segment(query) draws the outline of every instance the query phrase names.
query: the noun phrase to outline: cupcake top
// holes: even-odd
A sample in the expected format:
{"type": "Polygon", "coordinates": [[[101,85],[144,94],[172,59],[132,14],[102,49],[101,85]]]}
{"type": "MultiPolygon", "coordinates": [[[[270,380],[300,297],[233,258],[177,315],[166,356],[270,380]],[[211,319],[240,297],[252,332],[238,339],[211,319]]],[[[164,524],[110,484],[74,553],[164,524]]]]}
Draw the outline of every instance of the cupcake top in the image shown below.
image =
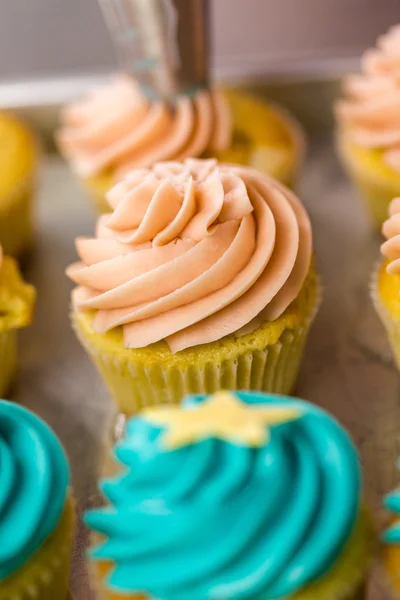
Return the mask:
{"type": "Polygon", "coordinates": [[[289,190],[267,176],[249,168],[220,164],[215,160],[189,159],[182,163],[172,162],[156,164],[153,168],[134,171],[108,193],[107,197],[113,212],[99,217],[95,239],[77,238],[76,247],[82,261],[69,267],[67,274],[79,286],[74,293],[74,303],[78,310],[94,310],[93,328],[99,334],[117,327],[123,326],[125,348],[140,348],[165,339],[173,352],[217,340],[232,333],[248,333],[263,323],[277,319],[298,295],[309,270],[312,253],[312,239],[310,221],[301,203],[289,190]]]}
{"type": "Polygon", "coordinates": [[[115,447],[115,458],[126,468],[115,479],[102,482],[101,489],[110,503],[108,507],[89,512],[85,518],[89,526],[101,535],[101,544],[91,551],[91,559],[112,565],[105,585],[119,593],[141,593],[160,600],[203,600],[207,598],[270,600],[290,596],[325,574],[338,559],[351,535],[359,513],[360,503],[360,469],[357,454],[349,438],[337,422],[321,409],[301,400],[249,392],[220,392],[208,397],[188,397],[180,407],[151,409],[128,421],[124,438],[115,447]]]}
{"type": "Polygon", "coordinates": [[[223,150],[230,146],[231,138],[231,117],[230,110],[222,94],[215,90],[210,91],[204,90],[197,92],[191,99],[188,95],[180,97],[173,110],[165,101],[151,101],[145,97],[140,87],[131,76],[120,74],[107,86],[94,90],[82,101],[73,103],[65,107],[61,115],[62,124],[57,136],[60,148],[78,173],[83,176],[91,176],[109,168],[115,169],[117,178],[132,169],[148,167],[155,162],[169,160],[182,160],[187,157],[197,157],[208,151],[223,150]]]}
{"type": "Polygon", "coordinates": [[[381,254],[389,261],[386,268],[388,273],[395,275],[400,274],[400,198],[396,198],[389,204],[389,218],[383,223],[382,232],[387,241],[381,245],[381,254]]]}
{"type": "Polygon", "coordinates": [[[18,264],[13,258],[5,257],[0,243],[0,333],[10,329],[25,327],[31,323],[36,294],[34,287],[24,282],[19,270],[18,264]]]}
{"type": "Polygon", "coordinates": [[[0,588],[3,580],[17,571],[55,530],[59,522],[65,504],[69,479],[69,469],[64,452],[56,436],[46,424],[31,412],[10,402],[0,400],[0,588]]]}
{"type": "Polygon", "coordinates": [[[339,123],[347,132],[355,144],[367,148],[377,148],[385,150],[383,156],[386,163],[393,168],[400,171],[400,24],[389,30],[387,34],[378,38],[376,48],[368,50],[362,58],[362,73],[358,75],[351,75],[344,82],[343,86],[345,98],[337,104],[337,115],[339,123]]]}

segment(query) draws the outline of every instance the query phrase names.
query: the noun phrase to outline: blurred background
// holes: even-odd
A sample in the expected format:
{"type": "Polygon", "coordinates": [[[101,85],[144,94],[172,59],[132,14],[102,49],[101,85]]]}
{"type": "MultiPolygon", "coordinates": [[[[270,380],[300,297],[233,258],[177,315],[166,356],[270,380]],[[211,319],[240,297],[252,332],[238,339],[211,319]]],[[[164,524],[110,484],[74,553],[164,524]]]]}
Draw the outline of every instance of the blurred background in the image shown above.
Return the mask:
{"type": "MultiPolygon", "coordinates": [[[[400,21],[400,1],[394,0],[213,0],[213,66],[218,78],[258,77],[271,72],[290,72],[307,69],[316,73],[340,68],[339,59],[349,61],[356,59],[364,48],[372,44],[378,34],[383,32],[392,24],[400,21]]],[[[2,0],[0,27],[0,77],[2,81],[23,78],[35,78],[110,71],[115,65],[114,53],[96,0],[2,0]]]]}

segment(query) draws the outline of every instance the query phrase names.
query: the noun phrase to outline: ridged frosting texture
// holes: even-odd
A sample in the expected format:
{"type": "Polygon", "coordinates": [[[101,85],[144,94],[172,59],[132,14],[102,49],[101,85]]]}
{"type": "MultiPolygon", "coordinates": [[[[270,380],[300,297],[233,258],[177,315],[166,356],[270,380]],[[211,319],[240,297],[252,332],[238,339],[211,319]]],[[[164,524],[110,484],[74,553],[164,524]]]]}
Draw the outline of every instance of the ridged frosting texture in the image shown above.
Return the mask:
{"type": "Polygon", "coordinates": [[[384,150],[384,159],[389,166],[400,171],[400,24],[389,30],[387,34],[378,38],[376,48],[368,50],[362,58],[362,73],[358,75],[351,75],[344,82],[344,88],[345,98],[337,104],[337,114],[340,125],[346,129],[351,138],[357,145],[368,148],[379,148],[384,150]]]}
{"type": "Polygon", "coordinates": [[[391,274],[396,275],[400,274],[400,198],[395,198],[391,203],[389,207],[389,215],[382,228],[382,232],[386,240],[381,247],[381,253],[388,260],[387,271],[391,274]]]}
{"type": "Polygon", "coordinates": [[[61,127],[57,135],[59,146],[76,171],[83,176],[93,175],[111,167],[118,178],[124,173],[135,168],[147,167],[158,161],[173,160],[182,160],[187,157],[200,157],[204,152],[225,149],[230,145],[232,133],[231,113],[223,94],[216,90],[200,90],[193,97],[185,96],[179,97],[173,110],[164,101],[151,101],[147,99],[134,79],[122,74],[115,77],[108,85],[92,91],[82,100],[66,106],[61,113],[61,127]]]}
{"type": "MultiPolygon", "coordinates": [[[[265,444],[255,447],[233,439],[229,441],[209,436],[172,450],[163,445],[164,430],[143,417],[129,420],[124,438],[115,448],[115,458],[125,466],[121,475],[101,486],[111,506],[88,513],[86,519],[90,527],[106,538],[92,552],[93,561],[111,561],[111,571],[103,585],[120,593],[141,593],[158,600],[202,600],[206,598],[271,600],[290,596],[325,574],[340,556],[357,520],[360,502],[360,472],[357,454],[347,434],[327,413],[303,401],[244,392],[237,396],[251,408],[263,406],[295,408],[302,414],[299,418],[271,428],[265,444]]],[[[196,407],[208,400],[203,397],[189,397],[180,410],[190,412],[196,420],[196,407]]]]}
{"type": "Polygon", "coordinates": [[[113,212],[99,218],[95,239],[78,238],[76,245],[81,261],[69,267],[67,274],[79,286],[73,295],[77,310],[96,310],[92,326],[97,333],[103,333],[123,325],[125,347],[140,348],[165,339],[173,352],[220,339],[228,334],[254,330],[260,323],[277,319],[298,295],[309,269],[312,251],[312,237],[309,219],[302,205],[290,191],[267,176],[249,168],[220,164],[213,160],[188,159],[183,163],[158,163],[150,170],[135,170],[107,194],[113,212]]]}
{"type": "Polygon", "coordinates": [[[0,401],[0,582],[18,570],[34,553],[56,529],[65,504],[69,479],[69,470],[63,450],[54,434],[43,421],[23,408],[6,401],[0,401]]]}

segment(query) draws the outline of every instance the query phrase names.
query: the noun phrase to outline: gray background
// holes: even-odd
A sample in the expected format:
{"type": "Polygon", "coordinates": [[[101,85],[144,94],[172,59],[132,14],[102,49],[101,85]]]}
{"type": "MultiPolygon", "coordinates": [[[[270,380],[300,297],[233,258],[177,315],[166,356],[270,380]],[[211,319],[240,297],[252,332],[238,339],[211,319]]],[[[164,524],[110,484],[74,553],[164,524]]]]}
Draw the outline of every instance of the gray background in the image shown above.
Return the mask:
{"type": "MultiPolygon", "coordinates": [[[[340,57],[355,57],[391,24],[400,21],[400,0],[212,0],[213,14],[214,63],[220,76],[267,73],[272,70],[284,70],[302,61],[310,64],[320,59],[340,57]]],[[[108,70],[114,66],[114,55],[96,0],[0,0],[0,80],[91,72],[108,70]]]]}

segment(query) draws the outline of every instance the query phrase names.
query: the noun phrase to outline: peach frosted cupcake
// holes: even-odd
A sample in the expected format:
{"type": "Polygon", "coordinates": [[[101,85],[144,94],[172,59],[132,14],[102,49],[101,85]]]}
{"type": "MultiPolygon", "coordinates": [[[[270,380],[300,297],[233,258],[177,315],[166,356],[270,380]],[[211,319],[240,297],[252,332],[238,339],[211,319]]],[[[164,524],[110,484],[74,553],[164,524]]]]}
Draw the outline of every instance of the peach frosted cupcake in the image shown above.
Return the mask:
{"type": "Polygon", "coordinates": [[[90,193],[99,211],[103,212],[109,210],[104,194],[131,169],[146,168],[159,161],[180,160],[192,157],[216,157],[222,162],[247,164],[270,174],[290,186],[294,184],[303,157],[304,147],[304,137],[298,125],[286,112],[255,97],[233,90],[199,91],[192,99],[185,95],[179,99],[173,113],[165,102],[150,102],[143,94],[140,87],[130,76],[120,74],[107,86],[93,91],[83,100],[65,107],[61,114],[61,127],[57,135],[59,147],[90,193]]]}
{"type": "Polygon", "coordinates": [[[362,74],[346,77],[343,86],[344,98],[338,102],[336,108],[337,122],[339,127],[338,146],[343,163],[365,202],[370,213],[378,228],[386,218],[388,206],[391,200],[400,194],[400,24],[390,29],[388,33],[378,39],[376,48],[367,51],[362,59],[362,74]]]}
{"type": "Polygon", "coordinates": [[[179,401],[186,393],[207,393],[223,388],[261,390],[286,393],[292,390],[299,369],[305,341],[319,302],[319,286],[312,258],[312,234],[308,215],[298,199],[286,188],[266,175],[247,167],[220,164],[215,160],[188,160],[184,162],[158,163],[153,168],[133,171],[107,194],[111,212],[99,218],[95,238],[77,238],[76,245],[81,261],[67,269],[68,276],[78,285],[73,294],[72,322],[80,340],[97,366],[121,411],[129,415],[144,405],[179,401]]]}
{"type": "Polygon", "coordinates": [[[69,488],[70,476],[68,462],[60,443],[51,429],[33,413],[8,401],[0,400],[0,600],[66,600],[68,589],[70,563],[75,520],[72,496],[69,488]]]}
{"type": "Polygon", "coordinates": [[[231,393],[221,392],[208,396],[188,397],[180,407],[147,409],[127,423],[125,434],[113,453],[116,475],[100,484],[107,505],[86,514],[86,522],[93,531],[93,547],[89,555],[94,582],[104,600],[202,600],[210,598],[229,600],[360,600],[365,597],[365,583],[376,542],[369,515],[363,505],[360,463],[356,450],[346,432],[328,413],[302,400],[250,392],[231,393]]]}
{"type": "Polygon", "coordinates": [[[0,244],[0,397],[7,393],[14,379],[17,366],[17,330],[27,326],[31,323],[36,294],[33,287],[23,281],[18,265],[15,259],[3,256],[2,249],[0,244]]]}

